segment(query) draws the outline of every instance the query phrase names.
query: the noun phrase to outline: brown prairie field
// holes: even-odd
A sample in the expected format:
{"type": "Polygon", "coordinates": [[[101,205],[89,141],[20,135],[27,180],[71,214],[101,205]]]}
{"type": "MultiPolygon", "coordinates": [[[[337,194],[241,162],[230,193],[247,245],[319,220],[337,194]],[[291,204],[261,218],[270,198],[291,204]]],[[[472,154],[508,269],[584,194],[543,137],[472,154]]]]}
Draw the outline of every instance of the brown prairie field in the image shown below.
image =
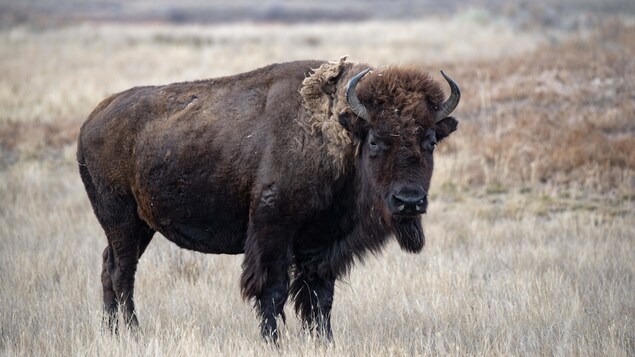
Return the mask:
{"type": "Polygon", "coordinates": [[[633,16],[598,16],[576,29],[515,23],[507,18],[476,9],[465,9],[454,14],[404,20],[376,19],[351,23],[237,23],[194,25],[92,22],[43,27],[18,25],[0,28],[0,355],[110,356],[273,355],[365,356],[370,355],[635,355],[635,22],[633,16]],[[438,70],[445,69],[462,87],[462,100],[455,114],[460,123],[458,131],[438,148],[428,213],[422,220],[428,243],[420,255],[409,255],[390,242],[383,254],[356,265],[351,274],[336,285],[333,325],[335,344],[329,345],[305,335],[289,306],[279,348],[261,341],[255,311],[239,295],[242,256],[205,255],[183,250],[157,235],[139,263],[134,294],[142,329],[134,335],[124,329],[118,337],[101,331],[101,254],[107,240],[94,216],[77,171],[74,143],[82,121],[103,97],[133,86],[208,78],[245,71],[274,62],[311,58],[335,60],[346,53],[350,59],[375,65],[416,64],[441,79],[438,70]]]}

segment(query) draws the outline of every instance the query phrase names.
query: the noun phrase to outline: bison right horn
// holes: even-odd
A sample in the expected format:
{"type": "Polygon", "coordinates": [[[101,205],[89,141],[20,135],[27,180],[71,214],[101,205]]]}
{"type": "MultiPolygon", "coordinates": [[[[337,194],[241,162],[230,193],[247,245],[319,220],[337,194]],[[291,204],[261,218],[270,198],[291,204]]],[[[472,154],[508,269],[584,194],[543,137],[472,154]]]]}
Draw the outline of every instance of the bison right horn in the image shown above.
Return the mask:
{"type": "Polygon", "coordinates": [[[350,79],[347,85],[346,92],[346,100],[353,113],[364,120],[369,122],[370,118],[367,110],[357,97],[355,88],[361,78],[368,73],[371,69],[369,68],[356,75],[350,79]]]}
{"type": "Polygon", "coordinates": [[[451,94],[449,98],[441,105],[435,116],[435,124],[447,117],[451,112],[455,110],[458,105],[461,96],[459,87],[455,81],[447,75],[441,69],[441,73],[448,83],[451,89],[451,94]]]}

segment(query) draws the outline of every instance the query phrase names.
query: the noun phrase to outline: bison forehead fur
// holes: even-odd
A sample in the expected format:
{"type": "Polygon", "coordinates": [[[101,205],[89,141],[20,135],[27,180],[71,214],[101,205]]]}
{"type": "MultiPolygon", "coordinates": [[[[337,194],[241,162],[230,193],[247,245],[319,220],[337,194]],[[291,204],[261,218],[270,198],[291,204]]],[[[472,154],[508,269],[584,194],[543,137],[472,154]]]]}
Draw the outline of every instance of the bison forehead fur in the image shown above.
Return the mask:
{"type": "MultiPolygon", "coordinates": [[[[362,81],[358,87],[358,94],[361,100],[372,114],[379,116],[387,114],[391,111],[398,114],[394,116],[407,121],[416,121],[428,127],[432,125],[432,114],[443,101],[443,92],[439,84],[433,81],[428,74],[415,67],[405,68],[391,66],[370,73],[365,81],[362,81]]],[[[397,124],[406,124],[402,122],[397,124]]]]}
{"type": "Polygon", "coordinates": [[[182,248],[214,254],[244,254],[241,288],[244,298],[255,299],[263,337],[277,339],[277,319],[290,295],[295,308],[305,327],[331,339],[330,315],[336,279],[347,272],[355,260],[361,260],[367,252],[378,252],[393,235],[405,251],[419,252],[425,241],[420,219],[427,206],[427,193],[433,168],[432,151],[435,144],[456,129],[457,120],[445,116],[458,102],[458,95],[452,106],[444,104],[442,88],[426,74],[414,68],[390,67],[375,70],[359,81],[370,66],[348,62],[343,58],[336,62],[304,61],[276,64],[235,76],[161,86],[137,87],[111,96],[100,103],[81,128],[77,153],[80,174],[93,208],[109,242],[103,254],[102,284],[107,327],[116,330],[118,306],[122,307],[126,325],[137,326],[133,295],[136,264],[157,231],[182,248]],[[355,89],[359,103],[352,107],[349,96],[355,89]],[[365,108],[364,116],[356,115],[358,108],[365,108]]]}

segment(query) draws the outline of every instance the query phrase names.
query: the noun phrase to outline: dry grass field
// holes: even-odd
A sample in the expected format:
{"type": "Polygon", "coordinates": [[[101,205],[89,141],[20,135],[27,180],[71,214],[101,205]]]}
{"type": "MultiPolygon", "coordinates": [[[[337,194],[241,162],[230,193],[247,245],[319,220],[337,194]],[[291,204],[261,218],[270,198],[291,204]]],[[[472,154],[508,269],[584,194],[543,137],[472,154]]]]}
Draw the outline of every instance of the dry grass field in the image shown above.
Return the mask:
{"type": "Polygon", "coordinates": [[[0,355],[110,356],[275,355],[365,356],[370,355],[580,355],[635,356],[635,20],[627,15],[598,17],[576,29],[522,25],[474,8],[451,15],[399,21],[375,20],[353,23],[234,23],[211,25],[127,24],[91,23],[37,28],[24,25],[0,28],[0,355]],[[280,347],[263,344],[251,305],[239,299],[240,256],[205,255],[182,250],[157,235],[141,260],[137,274],[136,301],[142,330],[135,336],[124,330],[117,338],[101,332],[101,252],[107,243],[80,182],[75,159],[75,138],[85,117],[104,96],[134,86],[213,77],[244,71],[270,63],[305,58],[337,59],[346,53],[353,60],[379,65],[415,63],[441,79],[438,70],[443,68],[460,83],[464,97],[456,112],[460,129],[439,147],[429,212],[423,219],[428,244],[421,255],[408,255],[391,243],[380,257],[370,257],[336,286],[333,320],[335,343],[330,346],[304,335],[290,308],[280,347]]]}

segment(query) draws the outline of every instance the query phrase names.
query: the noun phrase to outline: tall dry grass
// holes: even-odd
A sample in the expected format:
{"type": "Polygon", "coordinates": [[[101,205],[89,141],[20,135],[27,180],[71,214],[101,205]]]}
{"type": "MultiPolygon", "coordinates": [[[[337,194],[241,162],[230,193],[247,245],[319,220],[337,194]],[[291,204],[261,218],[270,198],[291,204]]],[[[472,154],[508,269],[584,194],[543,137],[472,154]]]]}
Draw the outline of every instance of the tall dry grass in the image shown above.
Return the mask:
{"type": "Polygon", "coordinates": [[[449,19],[346,25],[234,25],[190,27],[83,25],[37,31],[24,27],[0,32],[0,322],[0,354],[7,355],[378,355],[635,355],[635,243],[633,140],[634,28],[616,19],[586,33],[520,32],[501,19],[477,17],[468,11],[449,19]],[[131,86],[210,77],[243,71],[271,62],[303,58],[335,59],[345,54],[376,65],[415,62],[434,72],[443,67],[461,84],[464,98],[456,113],[462,126],[439,150],[429,213],[423,219],[428,244],[421,255],[406,255],[391,243],[380,258],[371,258],[337,286],[333,320],[336,345],[328,346],[303,335],[291,310],[280,349],[264,344],[259,337],[255,313],[239,296],[240,256],[205,255],[184,251],[157,235],[140,262],[135,289],[142,329],[135,337],[124,331],[118,338],[100,332],[101,296],[99,276],[105,239],[83,191],[74,159],[74,140],[83,118],[102,97],[131,86]],[[438,29],[455,36],[452,44],[442,42],[438,29]]]}
{"type": "Polygon", "coordinates": [[[587,192],[610,192],[615,199],[631,199],[635,189],[635,82],[635,26],[627,27],[617,20],[606,21],[596,32],[586,36],[577,36],[557,46],[544,46],[531,54],[510,60],[484,63],[475,67],[461,65],[451,69],[466,82],[462,109],[466,116],[459,133],[460,138],[445,148],[446,152],[455,154],[456,160],[447,162],[455,172],[452,183],[467,187],[475,185],[530,188],[546,182],[565,189],[587,192]]]}
{"type": "Polygon", "coordinates": [[[239,297],[240,256],[212,256],[183,251],[158,235],[142,259],[137,273],[136,298],[142,329],[137,337],[125,331],[117,338],[100,332],[100,253],[106,243],[84,195],[73,165],[55,166],[37,161],[12,167],[0,175],[0,190],[3,200],[0,222],[2,282],[0,320],[0,347],[4,355],[246,355],[319,355],[522,354],[603,355],[632,355],[635,347],[633,339],[635,302],[632,298],[635,273],[633,264],[635,228],[632,209],[616,213],[606,210],[570,209],[539,216],[524,207],[536,204],[531,196],[511,194],[469,198],[460,203],[435,199],[424,221],[428,242],[422,255],[406,255],[392,243],[381,257],[356,268],[349,277],[337,285],[333,320],[336,344],[328,347],[303,335],[291,310],[279,351],[261,342],[254,313],[239,297]]]}

